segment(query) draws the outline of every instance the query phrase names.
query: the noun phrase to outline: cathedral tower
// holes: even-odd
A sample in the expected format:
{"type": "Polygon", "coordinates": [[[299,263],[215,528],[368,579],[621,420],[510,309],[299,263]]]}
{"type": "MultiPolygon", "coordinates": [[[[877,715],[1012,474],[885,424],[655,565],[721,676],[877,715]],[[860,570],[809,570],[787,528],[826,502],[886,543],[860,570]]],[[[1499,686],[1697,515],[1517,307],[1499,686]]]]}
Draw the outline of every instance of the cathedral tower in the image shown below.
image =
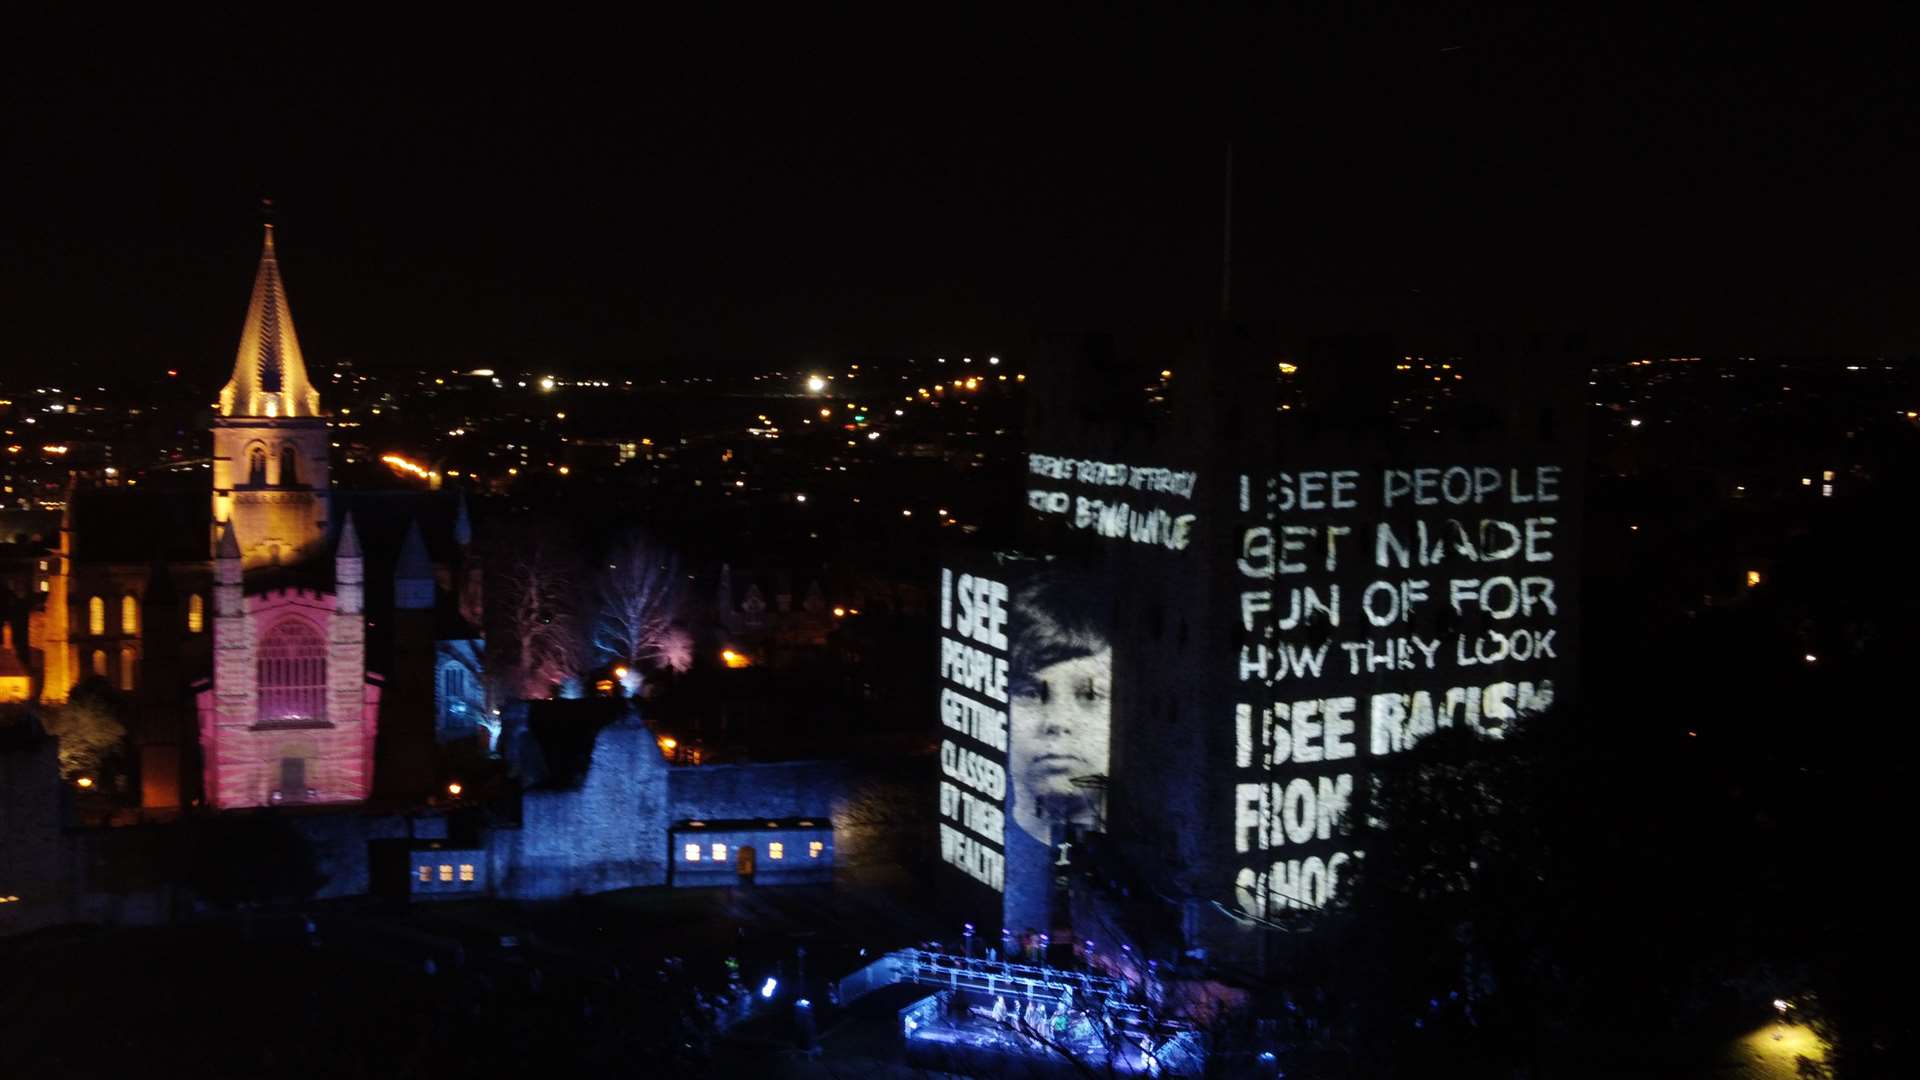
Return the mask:
{"type": "Polygon", "coordinates": [[[232,376],[220,393],[213,429],[213,519],[216,527],[232,522],[244,569],[298,563],[320,553],[328,530],[329,442],[327,423],[320,413],[319,393],[310,384],[295,332],[276,254],[273,225],[268,226],[232,376]]]}

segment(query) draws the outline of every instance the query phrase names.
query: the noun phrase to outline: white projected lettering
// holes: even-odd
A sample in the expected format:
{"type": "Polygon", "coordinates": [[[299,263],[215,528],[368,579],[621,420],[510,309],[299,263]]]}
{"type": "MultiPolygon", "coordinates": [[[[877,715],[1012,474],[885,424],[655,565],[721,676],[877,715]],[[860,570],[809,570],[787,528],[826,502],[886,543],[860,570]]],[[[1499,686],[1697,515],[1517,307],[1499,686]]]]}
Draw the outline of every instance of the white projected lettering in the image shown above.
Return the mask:
{"type": "Polygon", "coordinates": [[[1033,485],[1027,492],[1028,508],[1045,518],[1056,518],[1072,530],[1089,532],[1101,537],[1183,551],[1193,543],[1196,514],[1190,510],[1199,475],[1194,471],[1075,458],[1029,453],[1028,475],[1033,485]],[[1081,493],[1053,485],[1069,485],[1097,490],[1081,493]]]}
{"type": "Polygon", "coordinates": [[[942,779],[938,787],[941,859],[995,891],[1005,891],[1005,870],[1009,686],[1008,587],[1004,581],[954,569],[942,569],[940,578],[939,713],[945,734],[939,749],[942,779]]]}
{"type": "Polygon", "coordinates": [[[1236,777],[1229,835],[1240,860],[1232,885],[1237,905],[1251,915],[1322,905],[1335,893],[1342,871],[1359,857],[1347,818],[1354,801],[1367,795],[1367,760],[1404,752],[1438,730],[1462,726],[1498,738],[1518,719],[1548,711],[1564,646],[1565,577],[1559,558],[1565,478],[1559,465],[1444,464],[1418,467],[1305,469],[1237,478],[1238,532],[1230,550],[1240,594],[1233,610],[1239,697],[1231,717],[1236,777]]]}

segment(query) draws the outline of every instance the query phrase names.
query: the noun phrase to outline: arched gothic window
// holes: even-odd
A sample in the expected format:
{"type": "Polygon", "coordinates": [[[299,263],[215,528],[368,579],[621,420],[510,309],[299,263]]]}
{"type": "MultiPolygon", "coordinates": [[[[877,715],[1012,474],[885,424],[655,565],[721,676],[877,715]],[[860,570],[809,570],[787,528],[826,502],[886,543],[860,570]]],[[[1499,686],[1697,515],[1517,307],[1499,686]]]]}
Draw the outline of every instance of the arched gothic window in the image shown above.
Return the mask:
{"type": "Polygon", "coordinates": [[[122,595],[120,618],[122,634],[130,636],[137,635],[139,631],[139,605],[137,597],[131,593],[122,595]]]}
{"type": "Polygon", "coordinates": [[[466,714],[466,671],[456,664],[448,664],[442,670],[442,699],[444,710],[447,714],[458,716],[466,714]]]}
{"type": "Polygon", "coordinates": [[[267,456],[264,448],[256,446],[249,451],[249,484],[257,486],[265,486],[267,482],[266,470],[267,462],[267,456]]]}
{"type": "Polygon", "coordinates": [[[201,594],[196,593],[189,596],[186,617],[186,628],[191,633],[199,633],[203,631],[205,625],[204,600],[201,594]]]}
{"type": "Polygon", "coordinates": [[[324,637],[310,622],[291,616],[275,624],[261,640],[258,664],[259,719],[262,724],[320,721],[326,720],[327,649],[324,637]]]}
{"type": "Polygon", "coordinates": [[[279,482],[281,486],[292,486],[298,484],[297,453],[293,446],[289,445],[282,448],[280,465],[279,482]]]}
{"type": "Polygon", "coordinates": [[[91,671],[96,676],[105,677],[108,672],[108,663],[106,651],[99,649],[94,649],[91,653],[91,671]]]}
{"type": "Polygon", "coordinates": [[[94,596],[88,600],[88,633],[95,636],[104,635],[106,622],[104,597],[94,596]]]}

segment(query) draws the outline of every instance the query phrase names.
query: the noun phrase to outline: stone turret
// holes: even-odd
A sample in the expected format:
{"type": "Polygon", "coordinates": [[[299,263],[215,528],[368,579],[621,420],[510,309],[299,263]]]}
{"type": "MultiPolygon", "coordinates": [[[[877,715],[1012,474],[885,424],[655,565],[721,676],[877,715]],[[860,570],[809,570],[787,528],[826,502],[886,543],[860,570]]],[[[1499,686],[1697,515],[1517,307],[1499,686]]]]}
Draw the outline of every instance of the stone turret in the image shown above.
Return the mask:
{"type": "Polygon", "coordinates": [[[398,556],[393,579],[394,608],[390,626],[392,668],[383,688],[375,771],[376,792],[389,800],[413,802],[424,798],[434,789],[436,760],[435,665],[436,575],[417,519],[411,523],[398,556]]]}
{"type": "MultiPolygon", "coordinates": [[[[242,558],[232,521],[222,523],[215,554],[214,611],[213,623],[213,708],[219,715],[249,722],[258,714],[255,637],[244,595],[242,558]]],[[[206,755],[204,783],[209,798],[217,800],[220,789],[220,763],[210,751],[206,755]]],[[[203,750],[211,745],[214,733],[204,717],[201,730],[203,750]]]]}
{"type": "Polygon", "coordinates": [[[335,570],[334,577],[338,613],[359,615],[364,613],[364,559],[356,530],[349,512],[342,525],[334,557],[335,570]]]}
{"type": "Polygon", "coordinates": [[[417,519],[410,525],[398,557],[394,573],[394,605],[396,610],[419,611],[431,611],[435,605],[436,577],[417,519]]]}

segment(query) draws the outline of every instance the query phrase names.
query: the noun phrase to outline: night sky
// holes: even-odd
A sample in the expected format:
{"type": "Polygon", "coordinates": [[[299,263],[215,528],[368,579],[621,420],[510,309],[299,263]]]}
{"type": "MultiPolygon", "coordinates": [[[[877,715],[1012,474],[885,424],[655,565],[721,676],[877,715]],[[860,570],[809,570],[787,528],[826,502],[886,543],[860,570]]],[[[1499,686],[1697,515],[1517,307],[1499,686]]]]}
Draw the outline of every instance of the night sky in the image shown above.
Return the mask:
{"type": "Polygon", "coordinates": [[[365,26],[349,47],[318,31],[175,22],[123,47],[52,32],[11,57],[4,79],[0,369],[16,374],[113,363],[218,374],[230,364],[258,246],[258,199],[273,197],[293,308],[309,359],[443,367],[484,364],[627,373],[756,370],[849,355],[1022,351],[1038,334],[1089,328],[1177,338],[1218,310],[1223,146],[1236,152],[1235,315],[1279,326],[1286,337],[1377,331],[1438,343],[1455,334],[1538,330],[1584,334],[1595,347],[1637,354],[1920,351],[1915,83],[1901,28],[1757,15],[1735,23],[1706,16],[1277,14],[1204,21],[1010,16],[965,26],[930,20],[761,23],[744,11],[724,25],[365,26]]]}

